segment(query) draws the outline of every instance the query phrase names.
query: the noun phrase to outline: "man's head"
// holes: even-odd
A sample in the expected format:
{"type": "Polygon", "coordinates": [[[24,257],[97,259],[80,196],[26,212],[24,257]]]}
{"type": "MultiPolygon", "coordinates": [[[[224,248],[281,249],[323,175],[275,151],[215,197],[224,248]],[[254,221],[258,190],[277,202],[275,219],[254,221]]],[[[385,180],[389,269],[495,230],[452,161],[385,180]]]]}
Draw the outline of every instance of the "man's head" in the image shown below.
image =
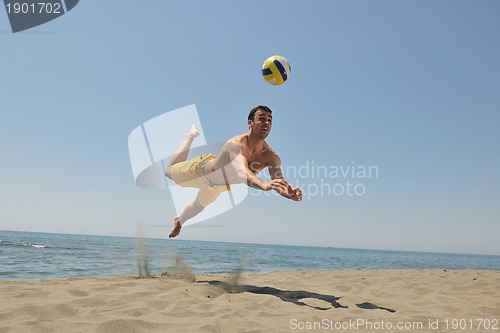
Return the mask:
{"type": "Polygon", "coordinates": [[[257,134],[259,137],[266,138],[270,132],[272,127],[272,112],[270,108],[263,105],[261,105],[256,107],[251,110],[248,116],[248,124],[250,132],[257,134]]]}
{"type": "Polygon", "coordinates": [[[256,113],[257,113],[258,110],[265,111],[269,113],[270,114],[272,114],[272,110],[268,107],[263,105],[259,105],[261,106],[254,107],[250,112],[248,116],[248,120],[250,121],[251,119],[253,122],[256,113]]]}

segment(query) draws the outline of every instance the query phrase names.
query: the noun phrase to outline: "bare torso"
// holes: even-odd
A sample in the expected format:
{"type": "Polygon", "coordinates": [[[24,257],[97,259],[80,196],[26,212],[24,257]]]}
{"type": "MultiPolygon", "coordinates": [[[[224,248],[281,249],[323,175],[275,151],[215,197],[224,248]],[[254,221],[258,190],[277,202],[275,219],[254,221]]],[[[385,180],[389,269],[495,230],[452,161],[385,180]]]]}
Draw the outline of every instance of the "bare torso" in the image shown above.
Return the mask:
{"type": "Polygon", "coordinates": [[[248,167],[255,175],[262,170],[270,165],[273,161],[276,155],[273,149],[264,141],[259,145],[252,145],[249,139],[249,134],[242,134],[231,139],[230,142],[234,142],[239,144],[243,157],[245,157],[248,167]]]}
{"type": "Polygon", "coordinates": [[[205,177],[214,184],[239,183],[245,182],[245,173],[247,168],[255,175],[267,167],[272,166],[277,157],[273,149],[263,140],[253,142],[248,133],[245,133],[234,137],[226,142],[216,159],[210,161],[206,163],[204,170],[205,177]],[[223,168],[226,174],[225,178],[220,169],[223,168]]]}

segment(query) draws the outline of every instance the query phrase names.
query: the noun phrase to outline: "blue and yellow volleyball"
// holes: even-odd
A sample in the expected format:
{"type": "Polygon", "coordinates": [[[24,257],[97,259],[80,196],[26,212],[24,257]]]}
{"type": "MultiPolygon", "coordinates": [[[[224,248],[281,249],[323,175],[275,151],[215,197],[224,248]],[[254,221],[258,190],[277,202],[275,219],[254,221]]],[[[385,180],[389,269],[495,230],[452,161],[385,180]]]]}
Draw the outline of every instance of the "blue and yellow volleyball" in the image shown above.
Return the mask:
{"type": "Polygon", "coordinates": [[[291,72],[291,67],[288,61],[283,57],[278,55],[274,55],[266,59],[263,64],[262,69],[262,75],[265,80],[269,83],[273,85],[280,85],[284,83],[290,76],[291,72]]]}

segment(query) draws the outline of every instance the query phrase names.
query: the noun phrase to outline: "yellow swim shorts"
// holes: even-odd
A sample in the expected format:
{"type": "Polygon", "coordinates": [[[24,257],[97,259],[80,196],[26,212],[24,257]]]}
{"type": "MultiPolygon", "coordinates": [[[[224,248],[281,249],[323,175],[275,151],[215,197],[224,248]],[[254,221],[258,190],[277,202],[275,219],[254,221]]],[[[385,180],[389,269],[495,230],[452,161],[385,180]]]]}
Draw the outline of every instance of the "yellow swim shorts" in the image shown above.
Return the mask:
{"type": "Polygon", "coordinates": [[[229,190],[229,185],[211,185],[209,181],[204,177],[203,172],[204,165],[207,161],[216,157],[215,155],[205,154],[186,161],[177,163],[172,166],[170,170],[170,174],[175,183],[183,187],[199,188],[198,199],[199,204],[205,207],[216,200],[222,192],[229,190]]]}

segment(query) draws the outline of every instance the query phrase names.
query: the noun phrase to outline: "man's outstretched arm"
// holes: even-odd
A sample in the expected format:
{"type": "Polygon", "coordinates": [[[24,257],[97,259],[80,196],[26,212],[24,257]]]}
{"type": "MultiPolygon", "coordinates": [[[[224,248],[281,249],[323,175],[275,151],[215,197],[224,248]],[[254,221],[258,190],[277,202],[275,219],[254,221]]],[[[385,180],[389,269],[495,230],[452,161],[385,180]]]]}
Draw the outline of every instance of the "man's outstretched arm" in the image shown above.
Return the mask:
{"type": "MultiPolygon", "coordinates": [[[[299,186],[292,188],[288,182],[286,182],[287,185],[285,189],[280,189],[276,191],[284,197],[296,201],[302,201],[302,192],[299,186]]],[[[281,168],[281,160],[278,155],[275,155],[272,161],[271,165],[269,165],[268,169],[272,180],[277,180],[281,179],[284,180],[281,168]]]]}
{"type": "Polygon", "coordinates": [[[242,157],[245,168],[246,174],[246,182],[248,186],[261,190],[266,191],[274,190],[279,193],[286,190],[289,185],[284,179],[274,179],[269,182],[266,182],[258,177],[249,169],[248,164],[246,158],[242,157]]]}

